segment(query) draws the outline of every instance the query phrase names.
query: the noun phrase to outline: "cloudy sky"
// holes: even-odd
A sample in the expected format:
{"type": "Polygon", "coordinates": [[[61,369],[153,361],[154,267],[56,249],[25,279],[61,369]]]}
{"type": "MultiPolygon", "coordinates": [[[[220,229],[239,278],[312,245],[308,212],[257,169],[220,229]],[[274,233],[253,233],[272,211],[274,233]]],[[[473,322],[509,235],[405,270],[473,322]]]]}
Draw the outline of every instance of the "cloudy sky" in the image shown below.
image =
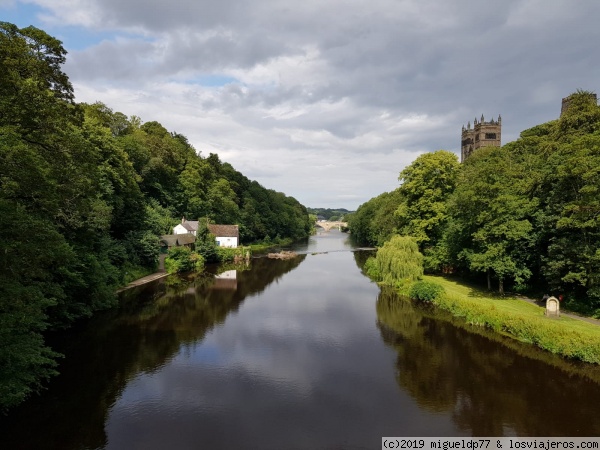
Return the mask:
{"type": "Polygon", "coordinates": [[[600,81],[600,2],[596,0],[513,0],[491,1],[457,0],[251,0],[0,0],[0,19],[22,26],[35,25],[63,41],[68,53],[65,70],[74,85],[78,102],[103,102],[113,110],[163,124],[168,129],[185,135],[202,155],[214,153],[266,187],[292,195],[306,206],[355,208],[368,199],[398,186],[398,173],[421,153],[444,149],[460,154],[460,128],[476,117],[503,117],[503,143],[516,139],[522,129],[559,117],[561,99],[579,88],[597,92],[600,81]]]}

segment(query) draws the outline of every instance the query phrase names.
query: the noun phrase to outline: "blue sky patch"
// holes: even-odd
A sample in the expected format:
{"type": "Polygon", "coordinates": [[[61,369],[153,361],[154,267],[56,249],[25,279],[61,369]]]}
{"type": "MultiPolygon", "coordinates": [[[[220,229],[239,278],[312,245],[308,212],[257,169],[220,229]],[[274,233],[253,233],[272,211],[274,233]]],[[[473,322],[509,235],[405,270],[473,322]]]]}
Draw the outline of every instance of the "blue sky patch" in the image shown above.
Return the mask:
{"type": "Polygon", "coordinates": [[[44,29],[43,25],[37,15],[43,11],[40,7],[35,5],[18,3],[16,2],[11,5],[0,5],[0,12],[1,20],[5,22],[9,22],[14,24],[21,28],[33,25],[39,28],[44,29]]]}
{"type": "Polygon", "coordinates": [[[20,28],[24,28],[32,25],[43,30],[51,36],[60,40],[67,51],[75,51],[82,50],[95,45],[105,40],[115,40],[115,33],[90,30],[82,27],[74,26],[63,26],[47,23],[39,18],[46,13],[45,9],[33,4],[28,4],[16,2],[12,5],[0,6],[0,20],[12,23],[16,25],[20,28]]]}
{"type": "Polygon", "coordinates": [[[238,82],[238,80],[232,77],[223,75],[204,75],[192,80],[187,81],[194,84],[199,84],[203,86],[210,87],[218,87],[223,86],[229,84],[238,82]]]}

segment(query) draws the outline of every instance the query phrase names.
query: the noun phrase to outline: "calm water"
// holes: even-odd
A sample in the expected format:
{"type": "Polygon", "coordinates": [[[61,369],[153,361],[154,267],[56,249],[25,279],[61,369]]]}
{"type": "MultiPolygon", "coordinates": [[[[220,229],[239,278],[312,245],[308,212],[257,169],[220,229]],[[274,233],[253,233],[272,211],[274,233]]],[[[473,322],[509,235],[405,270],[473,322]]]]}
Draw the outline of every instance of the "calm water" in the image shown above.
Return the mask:
{"type": "Polygon", "coordinates": [[[0,449],[329,449],[380,448],[382,436],[530,435],[535,436],[600,436],[600,376],[599,367],[571,364],[529,347],[467,327],[429,308],[417,307],[370,282],[359,270],[366,252],[352,252],[346,235],[333,231],[314,237],[296,249],[307,253],[291,261],[254,259],[249,266],[223,273],[220,278],[202,277],[184,282],[166,279],[123,295],[121,310],[109,312],[56,339],[55,347],[67,355],[61,366],[62,375],[53,380],[49,390],[0,420],[0,449]]]}

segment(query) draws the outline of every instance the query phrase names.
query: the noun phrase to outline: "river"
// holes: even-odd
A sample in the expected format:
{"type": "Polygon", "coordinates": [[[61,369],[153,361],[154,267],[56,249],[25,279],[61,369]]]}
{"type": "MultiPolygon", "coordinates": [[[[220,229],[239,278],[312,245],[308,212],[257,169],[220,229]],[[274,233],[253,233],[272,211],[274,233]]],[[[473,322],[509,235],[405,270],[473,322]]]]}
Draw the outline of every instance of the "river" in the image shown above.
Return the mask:
{"type": "Polygon", "coordinates": [[[94,317],[52,340],[54,347],[66,355],[60,366],[61,375],[53,379],[46,391],[0,419],[0,449],[379,449],[382,436],[600,436],[600,372],[597,366],[571,363],[532,347],[467,326],[432,308],[416,305],[371,282],[359,269],[368,253],[353,250],[348,236],[334,230],[317,235],[294,248],[303,255],[288,261],[259,258],[218,275],[183,279],[171,277],[122,293],[121,308],[94,317]]]}

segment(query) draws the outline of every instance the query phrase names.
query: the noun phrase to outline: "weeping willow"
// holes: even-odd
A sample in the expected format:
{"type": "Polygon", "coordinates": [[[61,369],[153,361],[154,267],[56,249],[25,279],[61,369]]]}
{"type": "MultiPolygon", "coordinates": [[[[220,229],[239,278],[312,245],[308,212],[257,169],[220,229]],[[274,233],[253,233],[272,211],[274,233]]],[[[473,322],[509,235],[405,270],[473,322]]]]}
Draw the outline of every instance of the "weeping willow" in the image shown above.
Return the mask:
{"type": "Polygon", "coordinates": [[[418,280],[423,276],[423,256],[419,251],[416,241],[413,237],[396,235],[382,246],[377,252],[375,260],[375,265],[382,281],[386,284],[393,285],[397,285],[418,280]]]}

